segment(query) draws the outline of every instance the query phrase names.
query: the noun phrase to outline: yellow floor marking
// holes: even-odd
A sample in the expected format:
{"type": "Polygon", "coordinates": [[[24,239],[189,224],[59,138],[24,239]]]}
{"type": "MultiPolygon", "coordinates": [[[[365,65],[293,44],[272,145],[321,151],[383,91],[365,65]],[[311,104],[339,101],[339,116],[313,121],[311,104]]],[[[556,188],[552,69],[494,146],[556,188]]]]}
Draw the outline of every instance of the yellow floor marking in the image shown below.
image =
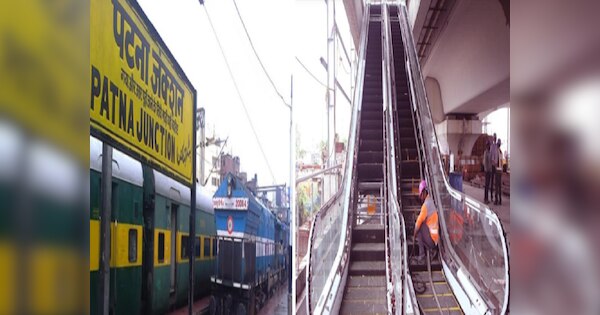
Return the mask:
{"type": "MultiPolygon", "coordinates": [[[[456,306],[457,307],[443,307],[440,309],[443,311],[461,311],[460,307],[456,306]]],[[[435,312],[441,310],[434,306],[433,308],[424,308],[423,311],[426,312],[435,312]]]]}
{"type": "Polygon", "coordinates": [[[378,303],[386,303],[386,300],[360,300],[344,299],[345,302],[354,303],[372,304],[378,303]]]}
{"type": "MultiPolygon", "coordinates": [[[[418,293],[417,298],[431,298],[435,296],[432,294],[419,294],[418,293]]],[[[453,294],[451,293],[438,293],[437,296],[453,296],[453,294]]]]}

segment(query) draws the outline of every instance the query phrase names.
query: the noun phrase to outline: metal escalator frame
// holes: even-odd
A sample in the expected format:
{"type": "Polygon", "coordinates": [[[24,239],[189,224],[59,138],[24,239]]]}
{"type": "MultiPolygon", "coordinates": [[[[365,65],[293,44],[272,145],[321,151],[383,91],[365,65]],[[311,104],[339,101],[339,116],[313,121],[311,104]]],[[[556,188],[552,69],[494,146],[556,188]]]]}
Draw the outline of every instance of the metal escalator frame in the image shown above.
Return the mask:
{"type": "MultiPolygon", "coordinates": [[[[408,255],[407,247],[406,228],[404,218],[400,211],[401,207],[401,201],[398,197],[396,155],[395,132],[394,123],[396,120],[397,99],[393,49],[391,27],[388,3],[385,3],[382,8],[383,14],[383,25],[385,37],[384,54],[384,58],[386,72],[387,88],[385,108],[386,116],[386,146],[388,154],[386,154],[389,173],[387,177],[386,189],[387,193],[388,221],[392,226],[393,222],[398,222],[398,226],[393,226],[395,231],[401,232],[399,245],[401,254],[400,265],[396,270],[400,270],[400,291],[393,281],[388,282],[388,295],[393,294],[393,297],[388,296],[388,301],[394,301],[389,310],[394,312],[394,314],[420,314],[417,301],[415,296],[411,277],[408,271],[408,263],[407,259],[408,255]]],[[[392,236],[391,240],[392,244],[388,244],[391,253],[396,245],[392,242],[397,238],[391,232],[392,236]]],[[[392,264],[397,262],[394,258],[388,268],[390,268],[389,273],[394,274],[394,268],[392,264]]]]}
{"type": "Polygon", "coordinates": [[[360,114],[362,103],[366,65],[366,60],[370,14],[370,5],[366,5],[363,14],[363,27],[361,31],[361,36],[356,81],[353,99],[353,108],[349,134],[348,148],[344,175],[341,188],[316,215],[311,227],[309,238],[308,251],[309,258],[308,273],[306,280],[308,314],[338,313],[343,293],[343,288],[346,280],[349,256],[349,245],[352,225],[350,219],[352,215],[352,203],[355,198],[356,176],[357,143],[359,130],[360,114]],[[312,285],[312,254],[315,228],[321,214],[326,212],[335,202],[339,202],[341,197],[343,202],[342,213],[342,228],[340,233],[344,233],[344,237],[340,237],[337,253],[325,284],[313,309],[312,305],[314,301],[311,293],[314,289],[312,285]]]}
{"type": "MultiPolygon", "coordinates": [[[[407,314],[420,314],[421,310],[420,305],[417,300],[407,259],[408,259],[406,228],[404,217],[402,213],[402,200],[397,195],[398,191],[397,186],[394,186],[394,192],[395,212],[401,220],[401,227],[403,236],[404,252],[402,269],[404,273],[403,279],[406,283],[403,285],[403,289],[408,292],[403,292],[403,298],[404,306],[403,311],[407,314]]],[[[391,69],[390,73],[392,85],[392,90],[394,110],[391,119],[395,121],[399,118],[397,115],[397,90],[395,76],[395,65],[394,48],[391,27],[392,16],[389,13],[389,7],[390,3],[386,3],[387,11],[386,27],[388,28],[389,40],[388,50],[390,55],[388,64],[391,69]]],[[[420,148],[421,144],[421,139],[418,135],[417,128],[413,125],[413,132],[417,146],[417,158],[420,178],[423,178],[423,162],[420,148]]],[[[429,256],[428,257],[428,267],[430,279],[430,283],[432,283],[429,256]]],[[[415,113],[413,110],[410,111],[413,124],[415,119],[415,113]]],[[[391,144],[392,152],[395,152],[395,143],[392,139],[391,144]]],[[[409,89],[408,96],[411,102],[414,96],[409,89]]],[[[400,141],[397,146],[401,155],[401,144],[400,141]]],[[[391,159],[395,165],[395,156],[392,154],[391,159]]],[[[439,309],[439,302],[436,295],[436,301],[439,309]]],[[[399,178],[393,175],[394,180],[397,181],[399,178]]],[[[406,64],[405,71],[410,68],[406,64]]],[[[410,75],[407,72],[407,80],[410,75]]],[[[394,125],[392,122],[392,129],[394,125]]],[[[436,294],[434,289],[434,296],[436,294]]]]}
{"type": "MultiPolygon", "coordinates": [[[[422,114],[431,117],[431,112],[426,95],[420,67],[418,61],[410,28],[407,24],[408,19],[405,4],[397,2],[399,19],[407,62],[407,72],[412,92],[415,97],[410,99],[413,103],[413,107],[418,117],[416,121],[419,126],[420,137],[416,138],[422,140],[424,136],[422,127],[423,119],[422,114]],[[421,106],[425,106],[427,113],[421,113],[421,106]]],[[[477,211],[482,214],[500,229],[500,233],[503,253],[504,257],[505,282],[504,287],[504,299],[501,306],[501,314],[504,314],[507,310],[509,298],[509,255],[506,240],[506,234],[501,222],[496,214],[488,207],[476,201],[451,187],[443,170],[441,174],[445,188],[452,197],[463,203],[475,205],[471,207],[474,211],[477,211]]],[[[429,119],[431,125],[432,135],[430,141],[434,141],[434,145],[432,149],[437,151],[439,157],[439,144],[438,139],[433,122],[429,119]]],[[[450,251],[453,255],[452,259],[462,268],[459,270],[468,270],[464,265],[452,246],[449,246],[450,251]]],[[[431,161],[424,163],[427,178],[430,179],[432,175],[429,169],[431,161]]],[[[437,204],[441,206],[441,198],[437,192],[431,191],[437,204]]],[[[442,170],[441,160],[438,157],[438,165],[431,165],[431,167],[438,167],[442,170]]],[[[445,219],[443,215],[440,216],[440,223],[446,227],[445,219]]],[[[450,243],[446,233],[443,233],[445,242],[450,243]]],[[[421,140],[420,146],[425,151],[427,148],[421,140]]],[[[461,289],[466,291],[459,280],[458,285],[462,287],[461,289]]],[[[444,264],[445,271],[449,271],[448,266],[444,264]]],[[[448,275],[454,278],[454,275],[451,271],[448,275]]],[[[472,299],[469,293],[467,293],[467,298],[472,299]]],[[[477,286],[477,282],[469,284],[477,286]]],[[[490,304],[486,301],[488,309],[490,304]]],[[[434,189],[436,185],[432,185],[434,189]]]]}

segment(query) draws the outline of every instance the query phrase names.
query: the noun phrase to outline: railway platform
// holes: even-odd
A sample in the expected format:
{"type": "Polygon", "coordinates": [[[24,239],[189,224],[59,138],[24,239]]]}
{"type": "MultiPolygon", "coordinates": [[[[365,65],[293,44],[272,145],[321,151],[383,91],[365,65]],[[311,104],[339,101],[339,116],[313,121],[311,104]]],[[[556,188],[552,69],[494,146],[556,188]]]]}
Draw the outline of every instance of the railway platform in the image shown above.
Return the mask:
{"type": "MultiPolygon", "coordinates": [[[[195,315],[204,315],[209,313],[209,296],[208,296],[194,302],[192,314],[195,315]]],[[[187,305],[183,307],[175,310],[168,313],[168,315],[187,315],[188,313],[188,305],[187,305]]]]}
{"type": "Polygon", "coordinates": [[[288,289],[287,282],[279,287],[274,295],[261,310],[259,310],[258,314],[281,315],[288,315],[288,289]]]}

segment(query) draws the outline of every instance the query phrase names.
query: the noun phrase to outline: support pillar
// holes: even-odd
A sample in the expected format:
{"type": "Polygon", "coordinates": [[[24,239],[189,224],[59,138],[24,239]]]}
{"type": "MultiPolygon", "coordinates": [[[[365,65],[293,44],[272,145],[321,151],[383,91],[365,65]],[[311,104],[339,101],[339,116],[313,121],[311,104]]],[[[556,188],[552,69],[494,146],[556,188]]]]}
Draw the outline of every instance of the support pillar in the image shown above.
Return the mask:
{"type": "Polygon", "coordinates": [[[111,230],[110,226],[111,222],[112,192],[112,147],[103,142],[102,149],[102,163],[101,186],[101,203],[100,238],[101,246],[100,261],[99,294],[101,294],[99,306],[99,314],[104,315],[108,315],[110,306],[109,302],[110,292],[110,272],[111,230]]]}
{"type": "Polygon", "coordinates": [[[205,127],[205,108],[200,108],[198,112],[197,124],[200,128],[200,171],[199,182],[203,185],[205,178],[205,152],[207,145],[206,146],[205,127]]]}
{"type": "MultiPolygon", "coordinates": [[[[336,103],[335,68],[336,61],[335,40],[336,36],[335,27],[335,0],[328,0],[327,3],[327,122],[327,144],[328,158],[326,166],[327,167],[335,166],[335,107],[336,103]]],[[[325,176],[325,198],[329,199],[336,191],[337,187],[337,180],[335,175],[331,174],[325,176]]]]}

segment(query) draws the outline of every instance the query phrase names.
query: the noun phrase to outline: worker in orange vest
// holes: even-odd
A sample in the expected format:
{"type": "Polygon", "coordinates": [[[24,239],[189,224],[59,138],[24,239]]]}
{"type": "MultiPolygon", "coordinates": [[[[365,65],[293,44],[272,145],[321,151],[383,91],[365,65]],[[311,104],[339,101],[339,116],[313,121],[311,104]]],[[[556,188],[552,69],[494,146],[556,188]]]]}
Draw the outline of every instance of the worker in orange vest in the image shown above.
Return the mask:
{"type": "Polygon", "coordinates": [[[419,196],[423,204],[419,215],[416,221],[413,238],[417,240],[419,247],[419,256],[417,257],[418,261],[423,261],[426,249],[433,250],[437,248],[439,237],[438,212],[433,200],[429,194],[427,184],[425,180],[422,180],[419,186],[419,196]]]}

